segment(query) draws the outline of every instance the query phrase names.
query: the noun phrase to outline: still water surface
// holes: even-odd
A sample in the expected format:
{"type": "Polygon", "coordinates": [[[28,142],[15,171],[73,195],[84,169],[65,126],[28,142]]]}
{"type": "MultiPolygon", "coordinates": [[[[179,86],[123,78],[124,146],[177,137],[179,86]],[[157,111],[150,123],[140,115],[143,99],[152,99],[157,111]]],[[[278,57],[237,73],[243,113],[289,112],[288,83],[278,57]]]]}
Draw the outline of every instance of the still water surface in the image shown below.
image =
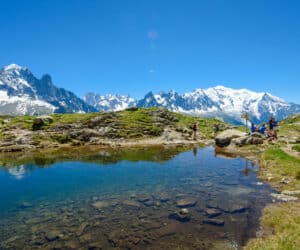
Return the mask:
{"type": "Polygon", "coordinates": [[[256,177],[257,164],[242,158],[227,158],[215,155],[213,147],[197,148],[176,154],[163,150],[135,152],[135,155],[144,155],[139,158],[133,157],[130,151],[117,157],[111,152],[100,152],[88,161],[72,160],[57,162],[45,167],[26,163],[11,167],[0,167],[0,249],[240,249],[250,237],[253,237],[258,229],[258,221],[263,207],[271,201],[270,194],[271,190],[268,186],[260,183],[256,177]]]}

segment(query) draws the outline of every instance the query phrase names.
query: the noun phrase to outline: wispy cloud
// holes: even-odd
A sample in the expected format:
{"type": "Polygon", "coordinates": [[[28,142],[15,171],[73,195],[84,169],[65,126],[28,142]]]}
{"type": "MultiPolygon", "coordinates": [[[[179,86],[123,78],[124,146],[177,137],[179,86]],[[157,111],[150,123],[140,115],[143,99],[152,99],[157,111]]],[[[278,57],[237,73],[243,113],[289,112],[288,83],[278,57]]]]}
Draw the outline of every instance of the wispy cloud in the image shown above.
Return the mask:
{"type": "Polygon", "coordinates": [[[155,30],[150,30],[149,32],[148,30],[147,36],[149,39],[153,41],[158,39],[159,37],[159,33],[155,30]]]}
{"type": "Polygon", "coordinates": [[[150,73],[154,73],[156,71],[154,69],[150,69],[149,72],[150,73]]]}

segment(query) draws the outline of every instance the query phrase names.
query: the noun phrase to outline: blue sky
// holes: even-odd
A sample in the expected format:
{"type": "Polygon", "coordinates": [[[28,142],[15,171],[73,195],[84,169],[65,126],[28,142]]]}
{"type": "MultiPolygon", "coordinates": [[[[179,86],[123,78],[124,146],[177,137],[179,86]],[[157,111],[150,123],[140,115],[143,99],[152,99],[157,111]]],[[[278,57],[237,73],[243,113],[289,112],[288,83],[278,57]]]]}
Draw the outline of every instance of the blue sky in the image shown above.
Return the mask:
{"type": "Polygon", "coordinates": [[[157,1],[145,0],[128,1],[102,0],[76,0],[35,0],[20,1],[12,0],[10,1],[1,1],[0,16],[0,66],[15,63],[29,67],[38,78],[44,73],[50,73],[56,85],[72,91],[81,96],[87,92],[91,91],[103,94],[110,93],[129,94],[134,97],[141,97],[150,90],[157,92],[161,90],[166,91],[173,89],[180,93],[191,91],[196,88],[204,88],[217,85],[223,85],[234,88],[246,88],[258,91],[266,91],[290,101],[300,103],[300,1],[267,1],[261,0],[237,1],[223,0],[225,1],[203,0],[191,1],[161,0],[157,1]]]}

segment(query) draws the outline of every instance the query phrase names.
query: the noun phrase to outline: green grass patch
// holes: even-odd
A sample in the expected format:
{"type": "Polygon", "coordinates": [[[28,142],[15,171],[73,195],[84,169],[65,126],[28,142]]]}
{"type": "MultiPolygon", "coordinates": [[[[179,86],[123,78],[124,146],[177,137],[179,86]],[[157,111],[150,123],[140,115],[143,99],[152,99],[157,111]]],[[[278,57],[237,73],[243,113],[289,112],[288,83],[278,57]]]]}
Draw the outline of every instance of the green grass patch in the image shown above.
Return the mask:
{"type": "Polygon", "coordinates": [[[300,144],[295,144],[297,145],[292,146],[292,149],[298,152],[300,152],[300,144]]]}
{"type": "Polygon", "coordinates": [[[102,113],[79,113],[81,114],[76,113],[72,113],[70,114],[56,114],[50,115],[54,118],[54,122],[50,125],[53,126],[59,123],[67,124],[74,123],[78,123],[87,124],[91,119],[96,117],[97,116],[102,113]]]}
{"type": "MultiPolygon", "coordinates": [[[[288,188],[300,189],[300,183],[297,179],[300,171],[300,158],[295,157],[288,154],[279,148],[269,148],[264,152],[262,159],[262,169],[267,171],[268,172],[272,173],[273,177],[274,177],[272,181],[277,182],[284,178],[288,178],[290,182],[285,186],[286,190],[288,188]]],[[[264,173],[265,171],[261,171],[264,173]]]]}
{"type": "Polygon", "coordinates": [[[249,241],[245,249],[252,250],[256,249],[269,250],[275,250],[279,249],[286,250],[298,250],[300,247],[300,203],[298,202],[296,203],[286,203],[278,204],[267,207],[264,211],[264,215],[262,219],[262,223],[267,231],[270,231],[274,233],[264,238],[256,238],[249,241]]]}
{"type": "MultiPolygon", "coordinates": [[[[262,238],[255,238],[250,240],[245,248],[249,250],[260,249],[284,249],[293,250],[300,249],[300,201],[295,202],[274,204],[265,208],[261,222],[266,232],[270,232],[268,235],[262,238]]],[[[280,190],[300,190],[300,158],[294,157],[286,153],[279,148],[272,147],[266,150],[262,157],[261,164],[261,169],[259,173],[262,178],[267,180],[271,175],[272,179],[268,181],[280,190]],[[288,180],[289,184],[280,184],[282,178],[288,180]]]]}

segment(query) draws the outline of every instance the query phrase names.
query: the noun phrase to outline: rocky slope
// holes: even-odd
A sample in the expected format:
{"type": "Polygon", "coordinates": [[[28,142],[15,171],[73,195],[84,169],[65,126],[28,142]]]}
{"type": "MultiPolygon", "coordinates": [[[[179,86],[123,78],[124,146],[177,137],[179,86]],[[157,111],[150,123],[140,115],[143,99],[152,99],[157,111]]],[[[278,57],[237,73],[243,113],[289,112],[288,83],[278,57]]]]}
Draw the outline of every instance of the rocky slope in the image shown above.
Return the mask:
{"type": "Polygon", "coordinates": [[[15,151],[34,150],[40,148],[58,147],[64,145],[76,146],[87,145],[114,146],[151,145],[174,144],[178,143],[185,144],[198,142],[192,139],[192,126],[195,120],[198,121],[200,129],[198,136],[199,141],[213,137],[213,124],[217,122],[223,124],[215,119],[195,118],[168,111],[167,109],[159,108],[151,108],[143,109],[132,108],[124,111],[81,114],[54,114],[47,116],[26,116],[14,117],[4,116],[0,117],[0,151],[9,152],[15,151]]]}

